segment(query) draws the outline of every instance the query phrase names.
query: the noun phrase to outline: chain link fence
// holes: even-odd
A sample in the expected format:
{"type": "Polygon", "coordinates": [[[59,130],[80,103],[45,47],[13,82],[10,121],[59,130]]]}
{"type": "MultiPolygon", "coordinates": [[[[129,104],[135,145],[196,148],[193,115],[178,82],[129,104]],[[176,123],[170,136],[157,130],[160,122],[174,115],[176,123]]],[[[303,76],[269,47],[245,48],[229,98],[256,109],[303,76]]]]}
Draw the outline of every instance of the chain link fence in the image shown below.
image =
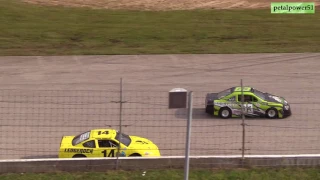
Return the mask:
{"type": "MultiPolygon", "coordinates": [[[[79,134],[88,130],[99,128],[113,128],[119,131],[120,111],[122,118],[121,126],[122,133],[146,137],[158,145],[162,156],[183,156],[185,151],[187,116],[187,109],[168,109],[168,91],[154,91],[122,90],[122,112],[120,109],[120,90],[44,90],[0,89],[0,95],[0,159],[22,159],[57,158],[62,136],[79,134]]],[[[190,156],[241,155],[243,151],[245,155],[317,154],[320,149],[320,144],[318,140],[320,136],[320,124],[317,116],[320,111],[320,98],[308,92],[302,93],[300,97],[289,97],[293,115],[285,119],[245,118],[244,125],[241,118],[222,119],[205,114],[205,96],[212,91],[193,91],[193,118],[192,123],[190,156]],[[243,148],[243,134],[245,135],[244,152],[243,148]],[[245,133],[242,132],[245,124],[245,133]]]]}

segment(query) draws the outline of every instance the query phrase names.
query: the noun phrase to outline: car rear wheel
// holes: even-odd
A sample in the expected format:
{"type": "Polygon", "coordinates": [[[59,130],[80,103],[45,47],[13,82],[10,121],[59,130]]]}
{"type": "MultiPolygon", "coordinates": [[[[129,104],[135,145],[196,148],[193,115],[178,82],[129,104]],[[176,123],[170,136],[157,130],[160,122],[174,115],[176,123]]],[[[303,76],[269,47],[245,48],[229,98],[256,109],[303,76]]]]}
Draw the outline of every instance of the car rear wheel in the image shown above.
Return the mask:
{"type": "Polygon", "coordinates": [[[77,154],[72,157],[74,158],[86,158],[86,156],[82,154],[77,154]]]}
{"type": "Polygon", "coordinates": [[[278,113],[277,109],[273,108],[271,108],[267,110],[266,113],[266,117],[272,119],[277,118],[278,113]]]}
{"type": "Polygon", "coordinates": [[[232,114],[230,113],[232,113],[230,109],[231,108],[223,107],[225,108],[221,108],[219,112],[219,116],[224,119],[230,118],[232,114]]]}

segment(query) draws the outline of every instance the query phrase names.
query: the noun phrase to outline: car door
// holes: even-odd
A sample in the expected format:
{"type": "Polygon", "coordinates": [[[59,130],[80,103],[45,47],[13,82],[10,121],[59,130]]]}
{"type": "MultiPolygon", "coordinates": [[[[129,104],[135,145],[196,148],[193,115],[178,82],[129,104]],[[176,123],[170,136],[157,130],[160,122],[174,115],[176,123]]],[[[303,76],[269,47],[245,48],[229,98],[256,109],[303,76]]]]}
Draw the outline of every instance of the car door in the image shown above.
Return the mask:
{"type": "MultiPolygon", "coordinates": [[[[244,109],[245,113],[249,115],[260,116],[262,112],[260,110],[261,103],[258,98],[253,95],[249,94],[244,94],[244,109]]],[[[239,102],[241,105],[241,95],[239,95],[238,98],[240,100],[239,102]]]]}
{"type": "Polygon", "coordinates": [[[94,139],[92,140],[88,140],[86,141],[82,144],[84,148],[85,148],[87,149],[83,149],[81,153],[83,153],[87,156],[85,157],[95,157],[96,144],[94,139]]]}
{"type": "MultiPolygon", "coordinates": [[[[244,107],[244,113],[247,114],[254,114],[253,107],[253,96],[249,94],[245,94],[243,95],[244,97],[243,103],[244,107]]],[[[241,107],[242,99],[242,95],[240,95],[242,94],[238,95],[238,101],[240,105],[240,109],[241,107]]]]}
{"type": "Polygon", "coordinates": [[[253,105],[253,114],[256,116],[265,116],[265,111],[263,110],[264,104],[262,100],[256,96],[254,95],[252,95],[252,100],[251,104],[253,105]]]}
{"type": "Polygon", "coordinates": [[[100,157],[116,157],[116,155],[118,147],[118,143],[115,141],[108,139],[100,139],[98,140],[97,141],[98,148],[97,151],[98,149],[97,156],[100,157]]]}

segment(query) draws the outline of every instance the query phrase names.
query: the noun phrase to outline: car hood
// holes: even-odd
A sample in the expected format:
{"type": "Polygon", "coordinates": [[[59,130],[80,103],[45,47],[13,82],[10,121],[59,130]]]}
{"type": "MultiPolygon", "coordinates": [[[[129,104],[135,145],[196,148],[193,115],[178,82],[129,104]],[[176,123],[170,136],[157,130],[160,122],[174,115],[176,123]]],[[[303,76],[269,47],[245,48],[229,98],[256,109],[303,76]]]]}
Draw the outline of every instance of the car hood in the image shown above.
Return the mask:
{"type": "Polygon", "coordinates": [[[158,150],[158,148],[156,144],[155,144],[150,140],[142,137],[136,136],[130,136],[131,140],[132,140],[130,146],[129,144],[129,148],[141,148],[145,150],[158,150]]]}
{"type": "Polygon", "coordinates": [[[289,103],[282,97],[274,95],[267,93],[265,93],[266,97],[266,100],[269,102],[280,103],[286,105],[289,103]]]}

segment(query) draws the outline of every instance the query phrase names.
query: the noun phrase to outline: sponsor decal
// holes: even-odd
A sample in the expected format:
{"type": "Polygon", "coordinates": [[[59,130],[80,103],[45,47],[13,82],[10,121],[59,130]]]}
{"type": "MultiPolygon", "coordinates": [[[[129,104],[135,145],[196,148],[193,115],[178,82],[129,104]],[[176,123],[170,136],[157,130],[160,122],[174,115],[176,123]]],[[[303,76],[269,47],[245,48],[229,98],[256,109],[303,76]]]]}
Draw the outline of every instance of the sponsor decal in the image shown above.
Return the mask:
{"type": "Polygon", "coordinates": [[[93,149],[78,149],[70,148],[66,148],[64,152],[71,153],[82,153],[80,154],[91,153],[92,154],[93,153],[93,149]]]}
{"type": "Polygon", "coordinates": [[[89,132],[82,134],[80,137],[80,141],[82,141],[88,139],[90,136],[90,132],[89,132]]]}
{"type": "Polygon", "coordinates": [[[79,143],[84,141],[88,139],[89,139],[90,135],[90,132],[85,132],[87,133],[84,133],[81,135],[80,136],[76,141],[75,144],[79,144],[79,143]]]}
{"type": "Polygon", "coordinates": [[[238,109],[232,109],[232,113],[235,115],[240,116],[242,113],[242,111],[238,109]]]}
{"type": "Polygon", "coordinates": [[[239,105],[235,103],[234,103],[220,102],[215,102],[214,105],[219,106],[224,106],[235,107],[239,105]]]}
{"type": "Polygon", "coordinates": [[[289,110],[290,107],[287,105],[284,106],[285,110],[289,110]]]}

